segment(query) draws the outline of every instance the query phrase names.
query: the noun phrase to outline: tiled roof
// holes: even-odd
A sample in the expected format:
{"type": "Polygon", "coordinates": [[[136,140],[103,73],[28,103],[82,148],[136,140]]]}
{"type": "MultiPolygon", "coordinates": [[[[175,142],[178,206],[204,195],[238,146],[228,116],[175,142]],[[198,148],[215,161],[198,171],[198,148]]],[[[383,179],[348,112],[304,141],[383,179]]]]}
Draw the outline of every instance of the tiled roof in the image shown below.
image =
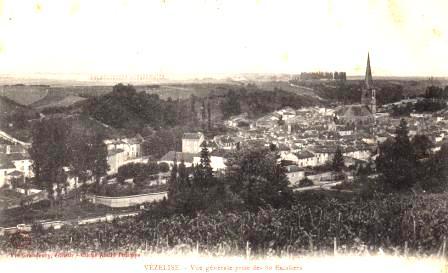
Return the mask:
{"type": "Polygon", "coordinates": [[[22,174],[24,173],[17,170],[14,170],[13,172],[6,174],[9,176],[16,177],[24,175],[22,174]]]}
{"type": "Polygon", "coordinates": [[[298,153],[294,154],[296,155],[298,159],[303,159],[310,158],[314,157],[314,154],[306,150],[305,150],[303,151],[302,151],[298,153]]]}
{"type": "Polygon", "coordinates": [[[142,139],[136,138],[132,138],[128,140],[127,143],[130,144],[141,144],[143,142],[142,139]]]}
{"type": "Polygon", "coordinates": [[[184,133],[183,137],[181,138],[186,139],[199,139],[203,136],[202,133],[184,133]]]}
{"type": "Polygon", "coordinates": [[[348,105],[340,107],[335,111],[338,116],[351,117],[359,116],[357,117],[364,116],[369,116],[373,114],[371,112],[366,106],[362,105],[348,105]]]}
{"type": "Polygon", "coordinates": [[[180,162],[182,160],[186,161],[184,162],[192,163],[195,156],[199,156],[199,154],[195,153],[186,153],[180,152],[170,151],[164,155],[160,160],[161,161],[174,161],[176,158],[176,161],[180,162]]]}
{"type": "Polygon", "coordinates": [[[290,151],[290,149],[286,144],[280,143],[277,145],[279,151],[290,151]]]}
{"type": "Polygon", "coordinates": [[[285,168],[288,173],[302,171],[304,170],[296,165],[289,165],[285,167],[285,168]]]}
{"type": "Polygon", "coordinates": [[[108,156],[112,156],[123,152],[125,151],[122,149],[113,149],[108,151],[108,156]]]}

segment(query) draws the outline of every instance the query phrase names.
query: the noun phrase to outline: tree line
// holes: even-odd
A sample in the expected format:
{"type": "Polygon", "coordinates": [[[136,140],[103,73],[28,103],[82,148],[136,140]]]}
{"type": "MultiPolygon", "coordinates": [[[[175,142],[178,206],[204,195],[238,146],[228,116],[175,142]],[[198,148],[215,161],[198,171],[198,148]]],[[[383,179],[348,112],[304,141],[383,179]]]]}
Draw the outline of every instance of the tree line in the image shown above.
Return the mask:
{"type": "MultiPolygon", "coordinates": [[[[360,103],[361,99],[362,90],[364,87],[364,81],[357,81],[355,82],[340,82],[333,84],[312,84],[311,86],[319,96],[325,99],[346,104],[356,103],[360,103]]],[[[404,96],[403,86],[396,84],[390,84],[385,82],[377,81],[375,83],[377,104],[380,105],[398,101],[402,100],[404,96]]]]}
{"type": "Polygon", "coordinates": [[[243,112],[247,112],[249,117],[257,117],[277,110],[288,106],[295,109],[315,105],[316,101],[312,98],[295,94],[276,87],[273,91],[266,91],[256,88],[247,89],[245,88],[241,88],[236,90],[232,89],[228,91],[220,105],[222,114],[224,118],[239,114],[243,112]]]}
{"type": "Polygon", "coordinates": [[[448,86],[445,86],[444,88],[437,86],[432,85],[426,88],[425,93],[424,97],[430,99],[448,99],[448,86]]]}

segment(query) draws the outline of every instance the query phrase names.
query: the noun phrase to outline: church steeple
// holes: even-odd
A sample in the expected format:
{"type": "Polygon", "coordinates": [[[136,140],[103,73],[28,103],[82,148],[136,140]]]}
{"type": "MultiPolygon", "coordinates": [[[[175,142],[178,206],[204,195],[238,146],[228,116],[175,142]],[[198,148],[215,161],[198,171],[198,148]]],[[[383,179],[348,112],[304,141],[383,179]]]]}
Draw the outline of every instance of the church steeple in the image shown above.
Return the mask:
{"type": "Polygon", "coordinates": [[[370,57],[368,52],[367,64],[366,68],[365,81],[365,87],[366,89],[370,89],[373,88],[373,82],[371,69],[370,62],[370,57]]]}
{"type": "Polygon", "coordinates": [[[369,108],[369,109],[374,115],[376,112],[376,90],[374,89],[371,69],[370,62],[370,54],[368,53],[366,69],[365,80],[365,85],[362,90],[361,103],[363,105],[369,108]]]}

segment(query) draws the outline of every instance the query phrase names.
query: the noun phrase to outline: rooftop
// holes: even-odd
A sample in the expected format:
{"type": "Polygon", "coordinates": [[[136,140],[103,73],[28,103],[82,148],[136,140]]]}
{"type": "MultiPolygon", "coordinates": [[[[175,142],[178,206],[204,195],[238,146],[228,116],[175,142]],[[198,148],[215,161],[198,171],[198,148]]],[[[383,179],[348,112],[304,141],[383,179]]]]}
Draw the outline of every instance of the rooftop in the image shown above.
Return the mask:
{"type": "Polygon", "coordinates": [[[183,137],[181,138],[184,139],[193,139],[197,140],[203,137],[203,134],[199,132],[197,133],[184,133],[183,137]]]}
{"type": "Polygon", "coordinates": [[[112,156],[123,152],[125,151],[122,149],[112,149],[108,151],[108,156],[112,156]]]}
{"type": "Polygon", "coordinates": [[[294,154],[296,155],[298,159],[303,159],[310,158],[314,157],[314,154],[306,150],[305,150],[303,151],[302,151],[298,153],[294,154]]]}
{"type": "Polygon", "coordinates": [[[184,162],[192,163],[195,156],[199,156],[199,154],[195,153],[187,153],[172,151],[170,151],[164,155],[159,161],[173,161],[175,160],[181,162],[179,161],[184,160],[184,162]]]}

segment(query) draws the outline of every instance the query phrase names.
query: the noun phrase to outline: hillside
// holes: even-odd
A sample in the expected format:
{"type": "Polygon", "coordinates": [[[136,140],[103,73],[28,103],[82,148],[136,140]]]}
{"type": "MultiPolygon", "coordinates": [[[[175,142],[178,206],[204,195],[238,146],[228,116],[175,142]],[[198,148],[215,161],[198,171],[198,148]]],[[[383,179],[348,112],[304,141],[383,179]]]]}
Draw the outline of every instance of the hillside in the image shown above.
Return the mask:
{"type": "Polygon", "coordinates": [[[30,105],[41,109],[47,107],[63,107],[69,105],[75,100],[79,101],[79,97],[83,98],[99,96],[109,93],[113,86],[60,86],[38,85],[31,85],[17,84],[15,85],[4,85],[0,87],[1,95],[6,97],[22,105],[30,105]],[[70,99],[65,100],[66,96],[70,99]]]}
{"type": "Polygon", "coordinates": [[[113,138],[121,135],[120,131],[98,121],[91,117],[84,115],[71,115],[65,117],[65,121],[71,126],[72,131],[79,132],[90,132],[99,134],[107,138],[113,138]]]}
{"type": "Polygon", "coordinates": [[[30,107],[21,105],[14,101],[8,98],[0,96],[0,129],[17,138],[21,140],[25,141],[29,140],[31,129],[31,124],[29,120],[39,118],[39,113],[30,107]]]}
{"type": "Polygon", "coordinates": [[[29,110],[29,108],[16,102],[11,99],[7,98],[9,97],[0,96],[0,109],[2,116],[9,115],[19,111],[24,111],[29,110]]]}
{"type": "Polygon", "coordinates": [[[82,113],[87,115],[111,127],[138,132],[144,127],[148,126],[154,128],[175,126],[183,123],[188,120],[188,112],[184,109],[188,106],[177,100],[161,100],[159,96],[142,92],[137,92],[135,87],[119,84],[113,87],[112,92],[102,96],[91,98],[78,104],[82,113]]]}
{"type": "Polygon", "coordinates": [[[10,99],[22,105],[29,105],[45,97],[48,92],[49,86],[43,85],[25,85],[20,84],[16,85],[5,85],[1,86],[1,95],[10,99]]]}
{"type": "Polygon", "coordinates": [[[46,108],[65,107],[69,107],[77,103],[86,99],[82,97],[74,95],[68,95],[51,91],[49,94],[40,100],[37,101],[31,104],[30,106],[35,109],[42,110],[46,108]]]}

